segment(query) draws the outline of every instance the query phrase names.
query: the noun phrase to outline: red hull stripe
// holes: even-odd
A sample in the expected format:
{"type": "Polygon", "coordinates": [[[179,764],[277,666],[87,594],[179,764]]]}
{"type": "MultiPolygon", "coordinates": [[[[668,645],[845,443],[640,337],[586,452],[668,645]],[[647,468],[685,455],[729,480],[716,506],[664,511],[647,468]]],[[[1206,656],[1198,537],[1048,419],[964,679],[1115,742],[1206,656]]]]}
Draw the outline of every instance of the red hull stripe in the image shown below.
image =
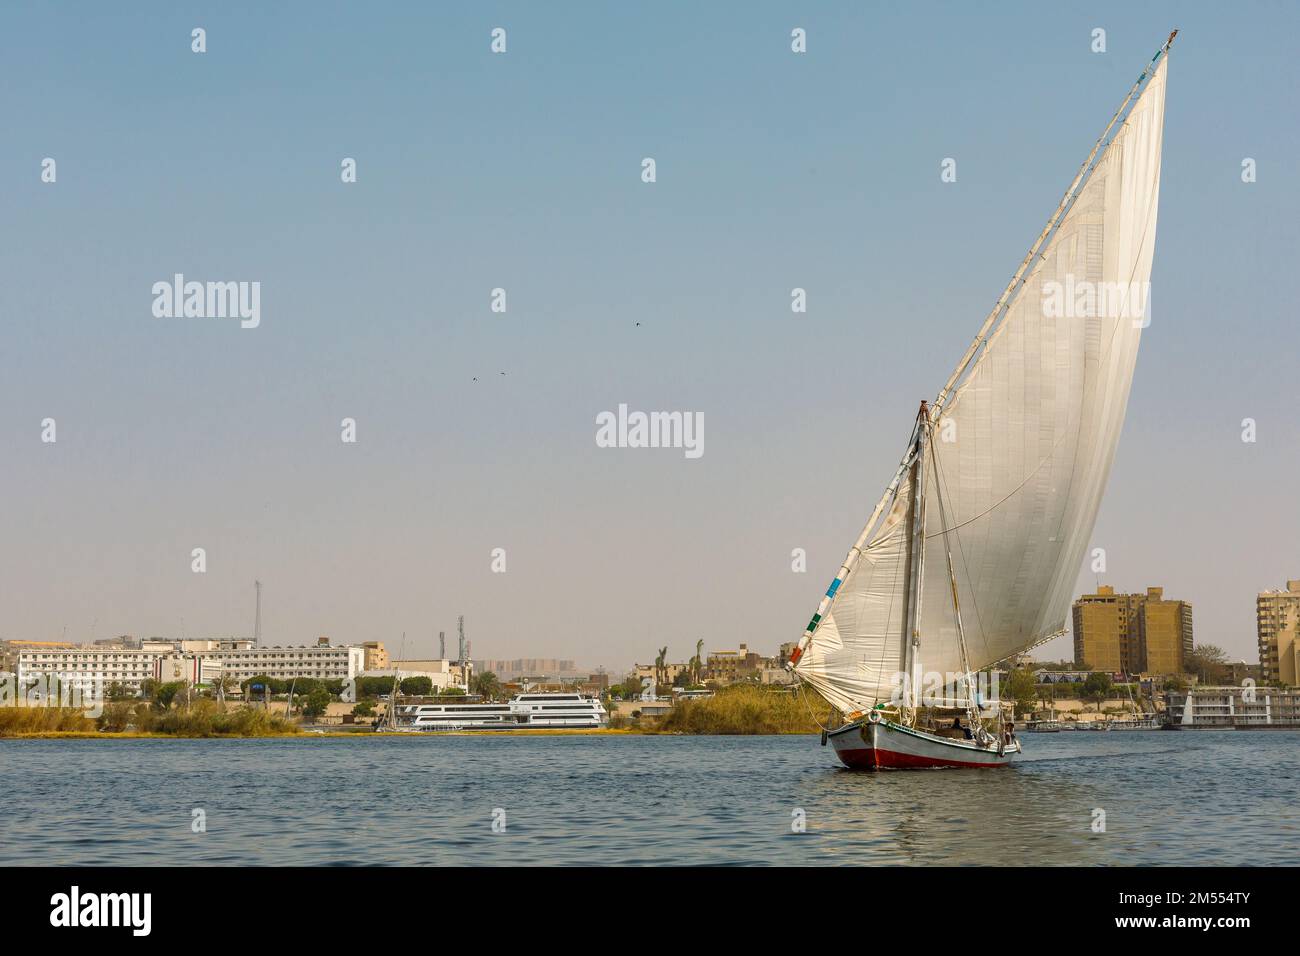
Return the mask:
{"type": "Polygon", "coordinates": [[[894,752],[886,750],[862,748],[850,750],[840,750],[836,753],[845,765],[853,769],[870,768],[894,769],[934,767],[1002,767],[1008,764],[998,762],[986,763],[933,758],[894,752]]]}

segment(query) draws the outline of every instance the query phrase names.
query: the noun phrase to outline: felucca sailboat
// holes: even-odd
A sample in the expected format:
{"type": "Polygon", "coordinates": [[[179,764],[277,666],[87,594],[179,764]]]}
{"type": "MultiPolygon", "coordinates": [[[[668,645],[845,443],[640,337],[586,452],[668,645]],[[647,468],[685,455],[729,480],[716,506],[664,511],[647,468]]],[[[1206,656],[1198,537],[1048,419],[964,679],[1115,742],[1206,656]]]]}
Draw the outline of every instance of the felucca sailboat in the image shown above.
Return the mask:
{"type": "Polygon", "coordinates": [[[1167,60],[1176,29],[1138,77],[948,380],[932,402],[922,402],[899,467],[789,658],[788,668],[827,699],[844,721],[823,736],[850,768],[993,767],[1009,763],[1021,747],[999,703],[976,690],[977,674],[1063,633],[1075,581],[1089,541],[1123,422],[1142,328],[1147,321],[1149,279],[1156,231],[1167,60]]]}

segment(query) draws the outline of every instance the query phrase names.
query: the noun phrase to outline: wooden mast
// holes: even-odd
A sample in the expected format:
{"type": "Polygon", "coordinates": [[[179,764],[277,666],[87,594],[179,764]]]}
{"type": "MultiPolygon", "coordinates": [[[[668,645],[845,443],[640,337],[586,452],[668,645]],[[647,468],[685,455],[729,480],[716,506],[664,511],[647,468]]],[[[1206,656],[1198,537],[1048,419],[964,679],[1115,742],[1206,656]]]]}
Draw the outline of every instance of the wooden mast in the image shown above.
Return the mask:
{"type": "Polygon", "coordinates": [[[908,723],[914,724],[921,691],[920,655],[921,639],[920,632],[925,555],[926,503],[925,485],[926,481],[925,452],[929,444],[929,412],[927,402],[922,401],[919,408],[914,461],[911,470],[912,501],[911,506],[912,521],[908,573],[908,600],[904,676],[909,684],[904,703],[909,716],[908,723]]]}
{"type": "MultiPolygon", "coordinates": [[[[396,730],[398,726],[396,699],[399,685],[400,671],[395,664],[393,683],[389,698],[389,705],[387,717],[387,723],[390,729],[396,730]]],[[[398,664],[404,656],[405,634],[403,631],[398,664]]]]}

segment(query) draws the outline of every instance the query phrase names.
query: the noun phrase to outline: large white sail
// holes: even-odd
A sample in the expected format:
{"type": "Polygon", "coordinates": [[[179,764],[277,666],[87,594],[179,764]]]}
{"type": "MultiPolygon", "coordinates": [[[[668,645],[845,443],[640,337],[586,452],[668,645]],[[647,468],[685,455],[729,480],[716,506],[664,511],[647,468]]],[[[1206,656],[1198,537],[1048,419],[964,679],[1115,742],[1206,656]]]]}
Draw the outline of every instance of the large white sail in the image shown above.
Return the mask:
{"type": "MultiPolygon", "coordinates": [[[[1119,130],[1099,157],[1066,213],[1024,274],[1024,281],[980,351],[932,413],[924,481],[926,539],[916,673],[965,673],[1005,659],[1062,631],[1121,431],[1142,327],[1150,305],[1147,294],[1156,230],[1167,57],[1159,59],[1119,130]],[[954,611],[952,577],[956,583],[968,656],[963,655],[954,611]]],[[[905,480],[884,500],[881,522],[850,556],[849,572],[836,582],[801,644],[796,672],[847,714],[895,696],[906,661],[910,490],[905,480]]]]}

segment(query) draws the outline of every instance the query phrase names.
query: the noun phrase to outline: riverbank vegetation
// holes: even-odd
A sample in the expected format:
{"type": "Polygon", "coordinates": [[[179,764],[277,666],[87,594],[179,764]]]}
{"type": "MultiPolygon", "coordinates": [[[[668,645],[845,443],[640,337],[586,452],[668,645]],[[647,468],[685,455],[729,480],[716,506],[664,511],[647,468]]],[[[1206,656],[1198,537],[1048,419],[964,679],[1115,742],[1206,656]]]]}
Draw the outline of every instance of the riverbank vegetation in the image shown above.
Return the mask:
{"type": "Polygon", "coordinates": [[[0,707],[0,737],[77,735],[91,737],[113,734],[137,736],[210,737],[258,737],[295,735],[301,732],[297,724],[281,716],[259,708],[235,707],[225,708],[215,702],[199,701],[187,707],[162,710],[148,703],[109,702],[97,718],[90,718],[82,709],[54,707],[0,707]]]}
{"type": "Polygon", "coordinates": [[[285,717],[257,707],[227,707],[213,701],[201,700],[186,706],[163,710],[143,704],[114,703],[106,705],[97,722],[98,729],[105,732],[130,732],[189,737],[207,737],[226,736],[253,737],[276,736],[301,733],[298,725],[285,717]]]}
{"type": "MultiPolygon", "coordinates": [[[[301,726],[282,712],[287,708],[224,703],[206,698],[192,699],[165,686],[152,688],[151,700],[109,701],[95,719],[76,708],[34,707],[0,708],[0,736],[169,737],[270,737],[302,734],[301,726]]],[[[521,731],[517,733],[623,733],[725,735],[815,734],[829,722],[831,707],[813,691],[747,684],[722,688],[710,697],[681,700],[663,717],[614,717],[604,731],[521,731]]],[[[347,733],[330,736],[371,737],[367,734],[347,733]]],[[[304,713],[319,709],[309,704],[302,707],[304,713]]]]}
{"type": "Polygon", "coordinates": [[[82,710],[75,708],[47,707],[0,707],[0,737],[8,737],[35,734],[94,732],[96,728],[95,722],[86,716],[82,710]]]}
{"type": "Polygon", "coordinates": [[[710,697],[679,701],[670,711],[651,726],[639,728],[646,732],[715,735],[815,734],[828,723],[831,707],[819,695],[807,688],[793,691],[783,688],[752,685],[738,685],[721,689],[710,697]]]}

